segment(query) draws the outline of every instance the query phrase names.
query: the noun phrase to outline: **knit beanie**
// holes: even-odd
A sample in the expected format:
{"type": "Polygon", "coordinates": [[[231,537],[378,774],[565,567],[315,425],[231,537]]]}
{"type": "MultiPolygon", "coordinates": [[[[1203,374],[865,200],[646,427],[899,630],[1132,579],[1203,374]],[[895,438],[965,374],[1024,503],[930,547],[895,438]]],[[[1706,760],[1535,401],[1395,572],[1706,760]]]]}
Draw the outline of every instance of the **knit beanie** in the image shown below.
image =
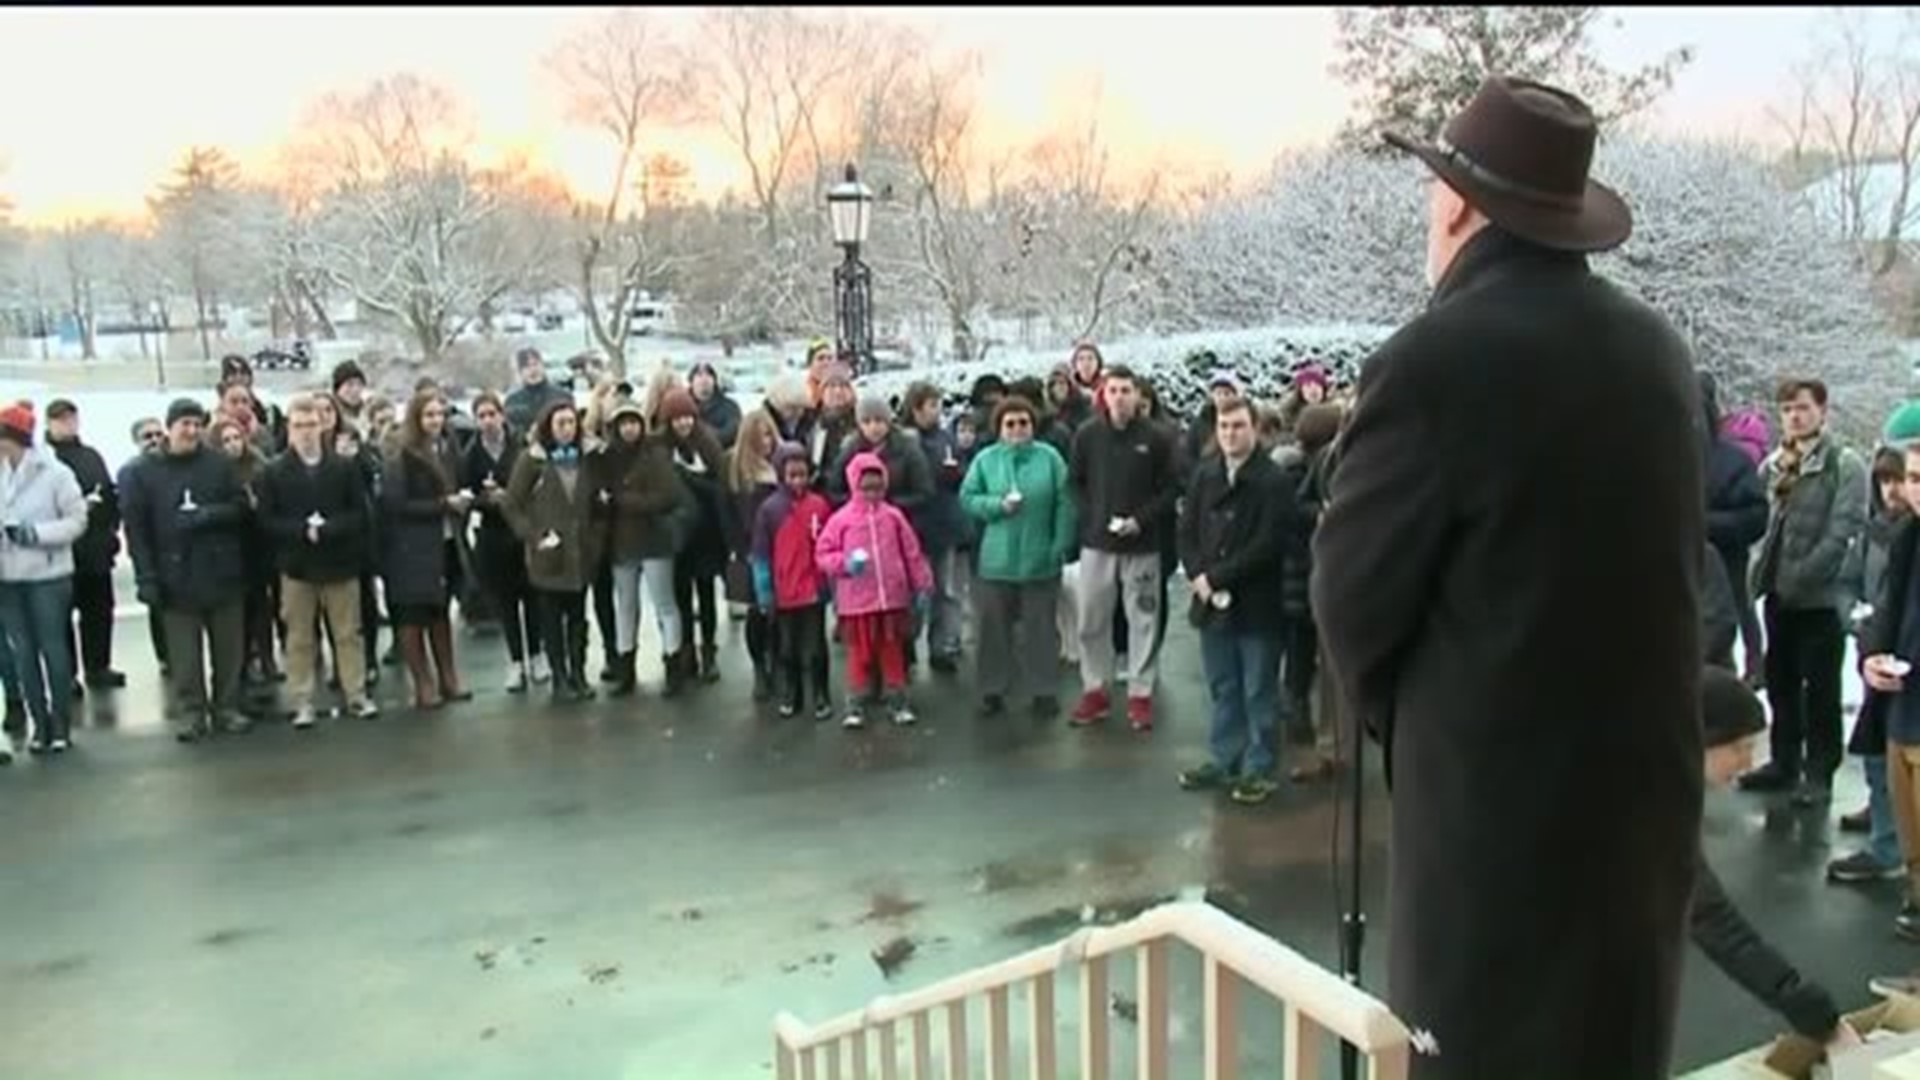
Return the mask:
{"type": "Polygon", "coordinates": [[[352,360],[340,362],[333,370],[331,379],[333,392],[338,393],[341,387],[349,382],[358,381],[364,386],[367,382],[367,378],[359,365],[352,360]]]}
{"type": "Polygon", "coordinates": [[[690,392],[681,387],[676,387],[665,394],[661,400],[660,415],[662,422],[669,423],[682,416],[698,417],[698,409],[690,392]]]}
{"type": "Polygon", "coordinates": [[[1886,445],[1898,449],[1904,449],[1910,444],[1920,440],[1920,400],[1909,400],[1896,408],[1888,417],[1882,430],[1882,440],[1886,445]]]}
{"type": "Polygon", "coordinates": [[[1759,699],[1735,673],[1718,667],[1707,667],[1703,673],[1701,687],[1703,744],[1709,750],[1764,731],[1767,725],[1764,709],[1759,699]]]}
{"type": "Polygon", "coordinates": [[[208,419],[208,413],[204,406],[194,398],[177,398],[169,405],[166,415],[166,426],[170,427],[180,420],[190,418],[199,420],[203,425],[208,419]]]}
{"type": "Polygon", "coordinates": [[[859,399],[856,407],[855,416],[857,422],[863,423],[871,419],[887,421],[891,422],[892,412],[885,398],[876,394],[866,394],[859,399]]]}
{"type": "Polygon", "coordinates": [[[1308,384],[1319,384],[1324,390],[1328,383],[1328,377],[1325,369],[1317,364],[1310,363],[1302,367],[1293,374],[1292,383],[1295,389],[1308,384]]]}
{"type": "Polygon", "coordinates": [[[19,400],[0,408],[0,438],[17,443],[24,447],[31,447],[35,423],[34,409],[31,403],[24,400],[19,400]]]}

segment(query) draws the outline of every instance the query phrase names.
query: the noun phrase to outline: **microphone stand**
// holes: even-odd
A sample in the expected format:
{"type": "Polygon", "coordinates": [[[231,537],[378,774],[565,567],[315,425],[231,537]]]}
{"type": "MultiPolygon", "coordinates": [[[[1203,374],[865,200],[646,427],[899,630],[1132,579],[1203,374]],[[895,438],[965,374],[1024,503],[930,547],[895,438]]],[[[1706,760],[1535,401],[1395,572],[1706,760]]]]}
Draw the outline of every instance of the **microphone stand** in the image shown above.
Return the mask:
{"type": "MultiPolygon", "coordinates": [[[[1358,715],[1353,717],[1353,736],[1351,740],[1349,770],[1351,824],[1346,853],[1349,863],[1341,920],[1340,973],[1347,983],[1357,988],[1361,985],[1361,959],[1365,935],[1366,921],[1362,899],[1363,869],[1364,748],[1366,741],[1360,730],[1358,715]]],[[[1360,1080],[1359,1052],[1352,1043],[1343,1042],[1341,1046],[1341,1080],[1360,1080]]]]}

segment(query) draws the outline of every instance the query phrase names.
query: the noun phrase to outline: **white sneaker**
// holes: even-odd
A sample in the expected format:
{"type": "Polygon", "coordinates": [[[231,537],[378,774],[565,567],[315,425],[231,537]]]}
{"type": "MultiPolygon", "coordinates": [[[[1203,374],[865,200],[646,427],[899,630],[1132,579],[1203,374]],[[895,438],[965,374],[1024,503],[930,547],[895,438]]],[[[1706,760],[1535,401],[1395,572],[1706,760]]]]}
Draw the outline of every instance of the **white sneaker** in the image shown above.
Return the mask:
{"type": "Polygon", "coordinates": [[[544,684],[550,682],[552,677],[551,668],[545,653],[534,657],[528,665],[529,677],[533,684],[544,684]]]}
{"type": "Polygon", "coordinates": [[[65,738],[54,738],[50,744],[50,751],[55,754],[59,754],[64,753],[71,748],[71,741],[65,738]]]}
{"type": "Polygon", "coordinates": [[[842,722],[843,729],[850,730],[858,730],[864,728],[864,717],[861,710],[856,706],[849,710],[842,722]]]}
{"type": "Polygon", "coordinates": [[[347,711],[353,718],[365,721],[377,719],[380,715],[380,711],[376,703],[369,698],[349,705],[347,711]]]}
{"type": "Polygon", "coordinates": [[[301,707],[295,714],[292,720],[292,728],[302,730],[312,728],[315,723],[315,715],[312,707],[301,707]]]}
{"type": "Polygon", "coordinates": [[[525,693],[528,688],[528,677],[525,664],[520,662],[513,662],[510,666],[508,678],[505,687],[506,692],[513,694],[525,693]]]}
{"type": "Polygon", "coordinates": [[[917,716],[909,705],[902,704],[894,708],[892,712],[892,720],[895,725],[902,726],[909,726],[917,723],[917,716]]]}

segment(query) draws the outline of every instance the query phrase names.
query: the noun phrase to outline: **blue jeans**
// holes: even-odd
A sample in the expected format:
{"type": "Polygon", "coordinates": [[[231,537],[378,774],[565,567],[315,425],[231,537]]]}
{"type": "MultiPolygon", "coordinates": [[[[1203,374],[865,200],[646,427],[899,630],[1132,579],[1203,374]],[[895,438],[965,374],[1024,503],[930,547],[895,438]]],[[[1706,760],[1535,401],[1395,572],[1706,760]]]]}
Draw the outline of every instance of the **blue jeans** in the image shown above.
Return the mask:
{"type": "Polygon", "coordinates": [[[1212,704],[1209,744],[1214,766],[1232,775],[1269,776],[1275,769],[1274,740],[1284,706],[1278,689],[1283,636],[1237,633],[1225,626],[1208,626],[1201,630],[1202,661],[1212,704]]]}
{"type": "Polygon", "coordinates": [[[1869,855],[1884,866],[1900,867],[1905,864],[1899,845],[1889,787],[1886,757],[1880,753],[1862,758],[1869,791],[1870,835],[1866,850],[1869,855]]]}
{"type": "Polygon", "coordinates": [[[69,738],[74,668],[70,642],[72,607],[71,578],[62,578],[50,581],[0,583],[0,618],[13,653],[16,681],[34,725],[34,737],[38,741],[69,738]]]}

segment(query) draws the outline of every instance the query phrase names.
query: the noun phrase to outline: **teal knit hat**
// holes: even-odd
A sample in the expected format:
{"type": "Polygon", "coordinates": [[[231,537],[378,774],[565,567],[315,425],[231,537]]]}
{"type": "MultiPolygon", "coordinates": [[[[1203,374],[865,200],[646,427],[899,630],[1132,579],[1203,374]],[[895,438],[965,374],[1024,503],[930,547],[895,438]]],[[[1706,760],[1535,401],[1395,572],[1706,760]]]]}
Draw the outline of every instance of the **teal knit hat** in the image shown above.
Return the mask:
{"type": "Polygon", "coordinates": [[[1883,427],[1882,442],[1891,447],[1901,449],[1920,441],[1920,400],[1910,400],[1900,405],[1890,414],[1883,427]]]}

